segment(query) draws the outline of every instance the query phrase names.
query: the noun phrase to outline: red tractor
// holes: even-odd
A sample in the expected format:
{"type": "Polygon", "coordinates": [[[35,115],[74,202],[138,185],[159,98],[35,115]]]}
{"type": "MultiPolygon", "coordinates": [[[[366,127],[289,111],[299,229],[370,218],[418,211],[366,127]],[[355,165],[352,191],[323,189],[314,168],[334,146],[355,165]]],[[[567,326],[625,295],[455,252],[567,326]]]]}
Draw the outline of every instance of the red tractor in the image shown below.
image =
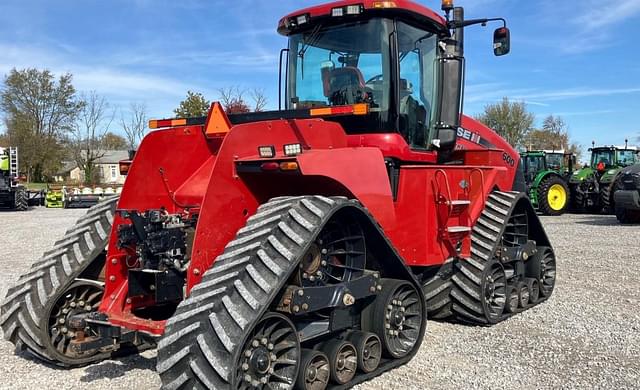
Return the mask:
{"type": "MultiPolygon", "coordinates": [[[[466,26],[504,19],[465,19],[463,10],[444,0],[445,17],[411,1],[338,1],[295,12],[279,21],[278,31],[289,38],[289,48],[282,51],[283,107],[279,111],[228,115],[215,103],[207,117],[151,121],[150,127],[159,129],[145,137],[130,167],[121,197],[95,206],[9,290],[1,311],[1,326],[7,339],[45,361],[68,367],[88,364],[117,354],[157,346],[159,371],[165,389],[293,389],[348,388],[409,361],[416,353],[424,335],[428,315],[482,325],[496,324],[549,298],[555,283],[555,254],[528,199],[517,152],[489,128],[460,113],[463,93],[463,32],[466,26]]],[[[495,55],[509,52],[509,32],[505,25],[494,32],[495,55]]]]}

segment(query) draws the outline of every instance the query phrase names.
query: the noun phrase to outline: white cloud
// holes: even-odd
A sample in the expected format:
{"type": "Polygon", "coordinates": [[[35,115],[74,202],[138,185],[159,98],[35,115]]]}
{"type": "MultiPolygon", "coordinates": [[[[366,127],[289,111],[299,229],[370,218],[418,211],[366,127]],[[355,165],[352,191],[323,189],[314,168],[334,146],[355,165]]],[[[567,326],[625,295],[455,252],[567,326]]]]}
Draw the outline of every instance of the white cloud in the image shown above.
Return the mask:
{"type": "Polygon", "coordinates": [[[484,103],[498,101],[506,96],[515,101],[523,101],[528,104],[539,106],[548,106],[546,102],[582,98],[640,94],[640,87],[618,88],[581,88],[550,90],[544,91],[532,89],[514,89],[504,88],[502,84],[495,83],[471,85],[466,89],[466,101],[472,103],[484,103]]]}
{"type": "Polygon", "coordinates": [[[593,30],[608,27],[632,18],[640,14],[640,0],[620,0],[613,2],[598,0],[593,0],[589,1],[581,1],[582,9],[580,13],[574,18],[573,22],[578,26],[585,30],[593,30]]]}

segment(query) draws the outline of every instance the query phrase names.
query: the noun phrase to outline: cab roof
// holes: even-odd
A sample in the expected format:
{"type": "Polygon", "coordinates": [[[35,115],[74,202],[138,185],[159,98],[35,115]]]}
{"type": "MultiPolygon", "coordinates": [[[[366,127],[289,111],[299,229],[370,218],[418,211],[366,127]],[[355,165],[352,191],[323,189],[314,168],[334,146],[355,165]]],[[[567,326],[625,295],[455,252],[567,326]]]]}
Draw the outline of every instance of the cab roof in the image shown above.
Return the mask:
{"type": "Polygon", "coordinates": [[[365,15],[375,13],[379,15],[391,17],[394,16],[403,16],[408,19],[412,19],[421,24],[426,24],[434,26],[441,32],[448,32],[446,20],[440,15],[429,8],[410,0],[378,1],[380,0],[343,0],[323,4],[302,9],[288,14],[279,21],[278,28],[279,33],[285,35],[292,33],[288,21],[295,20],[298,16],[307,15],[312,21],[317,18],[331,18],[333,9],[351,6],[362,6],[365,15]]]}

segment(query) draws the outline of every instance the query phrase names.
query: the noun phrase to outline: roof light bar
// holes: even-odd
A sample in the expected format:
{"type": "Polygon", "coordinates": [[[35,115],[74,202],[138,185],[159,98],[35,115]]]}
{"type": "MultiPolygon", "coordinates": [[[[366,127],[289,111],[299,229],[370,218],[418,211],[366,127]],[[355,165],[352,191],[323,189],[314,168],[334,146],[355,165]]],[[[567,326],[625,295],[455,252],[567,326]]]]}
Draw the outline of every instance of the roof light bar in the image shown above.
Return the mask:
{"type": "Polygon", "coordinates": [[[395,1],[375,1],[373,4],[373,8],[379,9],[382,8],[393,8],[397,7],[397,5],[395,1]]]}

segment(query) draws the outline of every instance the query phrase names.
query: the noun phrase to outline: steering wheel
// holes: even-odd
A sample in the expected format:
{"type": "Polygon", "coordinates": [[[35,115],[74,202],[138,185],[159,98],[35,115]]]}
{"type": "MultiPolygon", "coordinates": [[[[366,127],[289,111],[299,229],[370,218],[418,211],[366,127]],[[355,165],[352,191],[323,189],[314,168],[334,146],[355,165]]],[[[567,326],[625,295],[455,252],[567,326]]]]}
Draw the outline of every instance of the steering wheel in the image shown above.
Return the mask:
{"type": "Polygon", "coordinates": [[[369,84],[378,82],[382,81],[383,77],[383,74],[380,74],[373,77],[368,80],[367,80],[365,84],[369,84]]]}

